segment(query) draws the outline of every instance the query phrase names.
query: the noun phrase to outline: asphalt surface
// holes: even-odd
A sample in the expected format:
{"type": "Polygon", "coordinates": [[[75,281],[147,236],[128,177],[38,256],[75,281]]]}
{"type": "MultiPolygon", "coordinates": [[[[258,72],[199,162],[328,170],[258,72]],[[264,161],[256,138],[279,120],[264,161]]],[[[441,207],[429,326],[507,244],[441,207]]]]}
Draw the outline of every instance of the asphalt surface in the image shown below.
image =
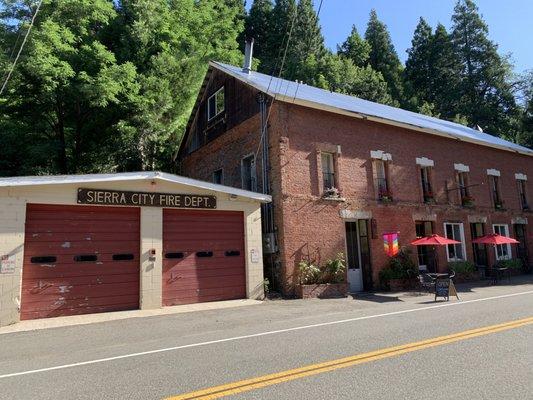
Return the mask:
{"type": "MultiPolygon", "coordinates": [[[[201,389],[408,343],[533,316],[533,278],[510,285],[494,287],[465,288],[460,292],[461,300],[435,304],[431,296],[368,295],[354,299],[269,301],[257,306],[182,314],[132,319],[0,335],[0,399],[159,399],[201,389]],[[75,365],[92,360],[101,360],[87,365],[75,365]],[[4,376],[24,372],[24,375],[4,376]]],[[[442,399],[459,398],[482,399],[527,399],[533,392],[533,324],[514,329],[490,334],[269,386],[228,397],[238,399],[442,399]]]]}

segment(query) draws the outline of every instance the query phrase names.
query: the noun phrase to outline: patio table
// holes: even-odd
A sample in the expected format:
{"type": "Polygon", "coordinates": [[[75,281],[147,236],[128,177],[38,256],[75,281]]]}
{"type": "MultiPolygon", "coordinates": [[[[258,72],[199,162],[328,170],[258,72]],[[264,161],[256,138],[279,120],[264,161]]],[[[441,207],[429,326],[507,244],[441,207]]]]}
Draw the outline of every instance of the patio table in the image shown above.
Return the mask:
{"type": "Polygon", "coordinates": [[[493,284],[498,284],[498,283],[502,278],[505,273],[509,282],[511,281],[511,276],[510,271],[508,267],[494,267],[492,268],[493,272],[493,284]]]}

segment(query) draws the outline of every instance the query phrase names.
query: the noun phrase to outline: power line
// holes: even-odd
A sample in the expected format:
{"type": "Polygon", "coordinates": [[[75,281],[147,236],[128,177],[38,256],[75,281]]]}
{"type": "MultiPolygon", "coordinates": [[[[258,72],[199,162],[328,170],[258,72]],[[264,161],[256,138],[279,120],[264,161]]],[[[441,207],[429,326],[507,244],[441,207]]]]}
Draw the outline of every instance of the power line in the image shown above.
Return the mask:
{"type": "Polygon", "coordinates": [[[9,71],[1,88],[0,89],[0,97],[4,91],[11,76],[14,70],[21,53],[25,45],[32,28],[34,24],[34,22],[42,4],[43,0],[40,0],[34,13],[27,31],[19,50],[10,70],[9,71]]]}

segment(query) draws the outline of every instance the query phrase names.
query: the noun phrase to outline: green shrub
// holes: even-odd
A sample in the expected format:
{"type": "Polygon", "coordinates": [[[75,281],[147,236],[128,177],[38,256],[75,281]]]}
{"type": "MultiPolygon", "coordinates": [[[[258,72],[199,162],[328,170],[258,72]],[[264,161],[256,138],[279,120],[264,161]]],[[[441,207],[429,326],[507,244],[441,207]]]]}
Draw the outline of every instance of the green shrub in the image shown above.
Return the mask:
{"type": "Polygon", "coordinates": [[[392,279],[407,279],[416,273],[417,269],[416,265],[412,259],[410,251],[406,249],[401,249],[399,253],[395,256],[390,258],[388,266],[379,272],[379,278],[381,282],[384,286],[387,286],[387,282],[392,279]]]}
{"type": "Polygon", "coordinates": [[[456,272],[456,274],[471,274],[475,272],[475,265],[472,263],[468,261],[458,261],[456,262],[452,262],[448,263],[448,269],[456,272]]]}
{"type": "Polygon", "coordinates": [[[502,267],[505,267],[511,269],[521,269],[523,265],[523,263],[521,259],[511,259],[509,260],[502,260],[498,262],[498,265],[502,267]]]}
{"type": "Polygon", "coordinates": [[[345,282],[346,261],[343,253],[338,253],[334,259],[330,259],[322,266],[316,265],[313,261],[307,260],[303,260],[298,264],[300,284],[307,285],[315,284],[338,283],[345,282]]]}

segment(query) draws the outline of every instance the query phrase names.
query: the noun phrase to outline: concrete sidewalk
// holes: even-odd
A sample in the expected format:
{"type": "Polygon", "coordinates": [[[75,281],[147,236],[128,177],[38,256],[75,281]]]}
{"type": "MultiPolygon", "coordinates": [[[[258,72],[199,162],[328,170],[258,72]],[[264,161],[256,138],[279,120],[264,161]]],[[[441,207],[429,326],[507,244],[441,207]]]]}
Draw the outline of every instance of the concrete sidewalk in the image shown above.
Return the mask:
{"type": "Polygon", "coordinates": [[[230,308],[255,305],[263,303],[261,301],[248,299],[234,300],[184,305],[168,307],[159,309],[122,311],[105,313],[88,314],[84,315],[60,317],[32,320],[22,321],[12,325],[0,328],[0,335],[8,333],[32,331],[44,329],[80,325],[134,318],[138,318],[186,313],[201,311],[225,309],[230,308]]]}
{"type": "MultiPolygon", "coordinates": [[[[386,310],[395,304],[407,307],[435,304],[433,294],[413,290],[398,292],[373,292],[352,294],[345,298],[304,300],[298,299],[280,299],[261,301],[247,299],[204,303],[167,307],[155,310],[137,310],[83,315],[24,321],[8,326],[0,328],[0,335],[9,333],[33,331],[46,329],[99,323],[129,319],[161,316],[178,314],[222,310],[243,307],[243,314],[260,314],[273,312],[281,318],[294,318],[303,316],[323,313],[328,314],[352,311],[378,312],[378,309],[386,310]],[[248,311],[251,305],[262,305],[261,311],[248,311]]],[[[460,300],[454,297],[450,297],[450,303],[500,295],[515,292],[533,290],[533,274],[513,277],[510,284],[505,281],[499,285],[490,285],[485,281],[456,285],[460,300]]],[[[442,298],[437,302],[444,302],[442,298]]]]}

